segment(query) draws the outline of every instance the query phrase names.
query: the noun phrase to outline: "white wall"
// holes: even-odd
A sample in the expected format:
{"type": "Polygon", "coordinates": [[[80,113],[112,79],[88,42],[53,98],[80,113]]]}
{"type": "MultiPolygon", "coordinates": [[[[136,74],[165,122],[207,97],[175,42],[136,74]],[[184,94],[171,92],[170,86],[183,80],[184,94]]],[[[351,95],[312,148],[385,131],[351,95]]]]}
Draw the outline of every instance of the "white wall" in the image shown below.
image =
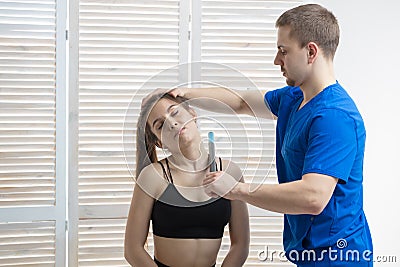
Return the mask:
{"type": "Polygon", "coordinates": [[[364,202],[365,210],[373,236],[375,255],[397,255],[397,264],[378,264],[374,266],[397,266],[400,262],[400,225],[395,219],[400,219],[400,175],[399,171],[400,163],[400,135],[399,131],[400,117],[400,90],[399,86],[400,74],[400,1],[395,0],[373,1],[358,0],[344,1],[319,0],[309,1],[321,4],[333,12],[338,19],[341,29],[341,38],[335,61],[337,79],[346,89],[354,99],[364,119],[367,131],[367,139],[364,169],[364,202]]]}

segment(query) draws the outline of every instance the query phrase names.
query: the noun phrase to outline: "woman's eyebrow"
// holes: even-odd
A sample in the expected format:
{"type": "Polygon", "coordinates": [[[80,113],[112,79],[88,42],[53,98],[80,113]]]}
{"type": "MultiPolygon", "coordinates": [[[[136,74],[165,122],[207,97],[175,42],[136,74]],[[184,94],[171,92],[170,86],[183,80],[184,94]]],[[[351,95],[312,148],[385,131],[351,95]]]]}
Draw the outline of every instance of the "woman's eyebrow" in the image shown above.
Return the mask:
{"type": "MultiPolygon", "coordinates": [[[[178,105],[175,104],[170,105],[167,109],[167,113],[169,113],[171,109],[172,108],[178,105]]],[[[156,123],[157,122],[160,120],[162,120],[162,118],[158,118],[154,120],[152,124],[153,128],[156,123]]]]}

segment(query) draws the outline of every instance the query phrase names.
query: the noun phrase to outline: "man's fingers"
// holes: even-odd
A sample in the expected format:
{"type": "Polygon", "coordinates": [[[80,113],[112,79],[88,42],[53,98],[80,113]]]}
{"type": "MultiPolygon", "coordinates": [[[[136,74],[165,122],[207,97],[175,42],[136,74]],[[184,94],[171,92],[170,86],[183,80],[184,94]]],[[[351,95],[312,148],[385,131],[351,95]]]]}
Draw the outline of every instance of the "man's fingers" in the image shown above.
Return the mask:
{"type": "Polygon", "coordinates": [[[207,178],[220,176],[220,175],[224,173],[221,171],[217,171],[215,172],[207,172],[205,176],[207,178]]]}
{"type": "Polygon", "coordinates": [[[205,187],[205,190],[204,190],[207,195],[213,198],[218,198],[219,196],[219,195],[213,192],[211,188],[211,186],[209,186],[205,187]]]}
{"type": "Polygon", "coordinates": [[[206,177],[203,181],[203,185],[207,185],[217,180],[220,175],[220,172],[214,172],[210,173],[207,173],[205,177],[206,177]]]}
{"type": "Polygon", "coordinates": [[[157,88],[142,99],[141,107],[144,107],[148,101],[150,99],[155,95],[159,95],[160,97],[165,94],[167,94],[167,93],[175,98],[181,97],[184,98],[184,93],[182,89],[180,88],[171,89],[161,88],[157,88]]]}
{"type": "Polygon", "coordinates": [[[168,90],[168,94],[169,94],[174,97],[177,98],[175,97],[180,97],[184,98],[184,93],[183,88],[175,88],[173,89],[169,91],[168,90]]]}
{"type": "Polygon", "coordinates": [[[220,198],[220,196],[214,193],[212,193],[208,195],[211,197],[214,198],[220,198]]]}
{"type": "Polygon", "coordinates": [[[157,88],[142,99],[141,107],[145,106],[148,101],[152,96],[156,95],[160,95],[160,97],[163,93],[164,94],[168,92],[168,89],[162,88],[157,88]]]}
{"type": "Polygon", "coordinates": [[[203,185],[206,186],[214,182],[215,180],[215,178],[213,177],[208,177],[210,178],[205,178],[203,181],[203,185]]]}
{"type": "Polygon", "coordinates": [[[177,98],[175,97],[181,96],[181,93],[179,89],[174,89],[170,91],[167,93],[174,97],[177,98]]]}

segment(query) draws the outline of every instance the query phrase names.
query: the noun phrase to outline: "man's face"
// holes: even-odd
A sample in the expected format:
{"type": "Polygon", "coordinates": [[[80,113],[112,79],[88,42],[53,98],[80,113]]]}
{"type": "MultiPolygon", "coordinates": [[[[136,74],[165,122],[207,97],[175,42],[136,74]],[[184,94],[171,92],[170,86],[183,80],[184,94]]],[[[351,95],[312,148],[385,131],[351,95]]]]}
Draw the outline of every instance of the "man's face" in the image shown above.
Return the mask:
{"type": "Polygon", "coordinates": [[[273,64],[280,66],[284,77],[286,77],[286,83],[290,86],[300,86],[305,80],[307,76],[308,65],[307,54],[307,48],[301,48],[298,41],[290,37],[290,27],[288,26],[278,27],[277,46],[278,50],[273,64]]]}

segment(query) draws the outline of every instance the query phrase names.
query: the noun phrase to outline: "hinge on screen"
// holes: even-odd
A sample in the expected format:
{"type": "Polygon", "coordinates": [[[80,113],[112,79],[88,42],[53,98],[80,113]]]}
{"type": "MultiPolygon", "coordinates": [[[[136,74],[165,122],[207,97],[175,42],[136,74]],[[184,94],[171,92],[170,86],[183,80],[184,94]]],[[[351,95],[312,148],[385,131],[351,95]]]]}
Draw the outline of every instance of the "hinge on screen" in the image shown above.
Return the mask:
{"type": "Polygon", "coordinates": [[[67,232],[69,229],[69,223],[67,219],[65,222],[65,231],[67,232]]]}
{"type": "Polygon", "coordinates": [[[67,41],[68,39],[68,35],[69,33],[67,29],[65,32],[65,37],[67,41]]]}
{"type": "Polygon", "coordinates": [[[188,31],[188,40],[191,40],[191,31],[188,31]]]}

